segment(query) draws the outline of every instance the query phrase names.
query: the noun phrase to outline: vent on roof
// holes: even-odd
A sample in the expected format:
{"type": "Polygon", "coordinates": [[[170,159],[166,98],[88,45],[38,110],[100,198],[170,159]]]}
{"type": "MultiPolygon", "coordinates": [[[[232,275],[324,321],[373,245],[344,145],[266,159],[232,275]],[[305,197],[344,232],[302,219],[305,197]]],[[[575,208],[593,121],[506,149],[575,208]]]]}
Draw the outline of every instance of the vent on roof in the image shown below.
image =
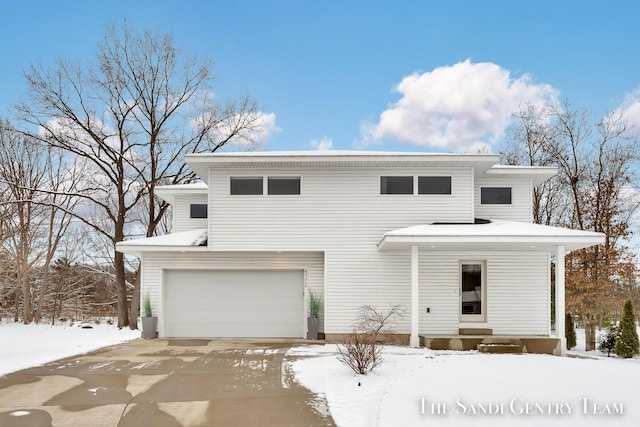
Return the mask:
{"type": "Polygon", "coordinates": [[[470,225],[474,224],[476,225],[487,224],[491,223],[491,221],[486,219],[475,218],[473,223],[461,222],[442,222],[440,221],[432,223],[434,225],[470,225]]]}

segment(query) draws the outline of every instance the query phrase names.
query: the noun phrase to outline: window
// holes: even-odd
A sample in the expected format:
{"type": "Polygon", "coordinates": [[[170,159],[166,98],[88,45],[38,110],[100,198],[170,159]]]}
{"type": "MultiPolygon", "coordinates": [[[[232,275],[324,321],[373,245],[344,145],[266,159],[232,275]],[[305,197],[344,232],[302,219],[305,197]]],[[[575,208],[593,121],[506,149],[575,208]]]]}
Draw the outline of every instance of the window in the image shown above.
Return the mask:
{"type": "Polygon", "coordinates": [[[268,177],[268,195],[300,195],[301,193],[300,177],[268,177]]]}
{"type": "Polygon", "coordinates": [[[200,219],[207,218],[208,216],[208,208],[207,204],[191,204],[190,207],[190,218],[195,219],[200,219]]]}
{"type": "Polygon", "coordinates": [[[512,189],[509,187],[482,187],[481,190],[481,204],[512,204],[512,189]]]}
{"type": "Polygon", "coordinates": [[[263,177],[231,177],[230,182],[230,195],[263,195],[263,177]]]}
{"type": "Polygon", "coordinates": [[[380,179],[380,194],[413,194],[413,176],[381,176],[380,179]]]}
{"type": "Polygon", "coordinates": [[[451,176],[418,176],[418,194],[451,194],[451,176]]]}

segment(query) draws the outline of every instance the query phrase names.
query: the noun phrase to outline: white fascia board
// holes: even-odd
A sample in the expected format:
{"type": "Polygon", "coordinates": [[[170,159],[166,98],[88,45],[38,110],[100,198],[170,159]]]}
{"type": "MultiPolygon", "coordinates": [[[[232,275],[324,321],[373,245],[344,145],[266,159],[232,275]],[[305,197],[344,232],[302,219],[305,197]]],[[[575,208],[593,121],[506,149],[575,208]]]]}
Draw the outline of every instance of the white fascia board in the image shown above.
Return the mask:
{"type": "Polygon", "coordinates": [[[175,206],[175,196],[180,195],[190,195],[197,194],[208,195],[208,186],[204,183],[192,183],[190,184],[184,184],[161,186],[156,187],[155,191],[156,195],[170,204],[175,206]]]}
{"type": "Polygon", "coordinates": [[[521,243],[525,244],[536,243],[546,243],[563,244],[563,242],[575,243],[604,244],[604,239],[595,237],[581,236],[488,236],[484,235],[470,236],[402,236],[386,235],[379,241],[378,246],[382,245],[386,242],[393,243],[405,243],[409,244],[422,243],[509,243],[521,243]]]}
{"type": "Polygon", "coordinates": [[[407,158],[414,159],[440,159],[447,160],[464,158],[464,159],[485,161],[489,159],[495,162],[499,161],[499,155],[491,154],[473,154],[461,153],[457,154],[447,153],[407,152],[365,151],[351,150],[327,150],[325,151],[310,150],[306,151],[264,151],[242,152],[227,152],[199,153],[189,154],[184,157],[191,162],[206,162],[212,159],[219,160],[227,159],[235,161],[239,159],[243,159],[249,162],[255,159],[255,161],[264,161],[265,157],[278,161],[309,158],[314,160],[325,158],[331,161],[337,160],[343,158],[360,158],[367,160],[374,158],[387,159],[407,158]]]}
{"type": "Polygon", "coordinates": [[[476,171],[476,176],[484,173],[499,161],[499,156],[491,154],[461,154],[439,153],[401,152],[350,151],[328,150],[328,151],[241,152],[223,153],[196,153],[185,156],[185,162],[206,182],[207,167],[222,167],[226,164],[232,164],[236,167],[241,164],[249,168],[254,164],[267,165],[271,164],[276,165],[291,163],[298,167],[308,163],[315,167],[319,164],[338,164],[342,163],[355,164],[361,163],[366,164],[376,163],[382,166],[386,163],[391,164],[398,161],[411,162],[433,162],[437,163],[456,162],[465,162],[468,167],[473,167],[476,171]]]}
{"type": "Polygon", "coordinates": [[[433,245],[452,244],[468,245],[476,243],[487,244],[500,244],[511,245],[515,244],[524,248],[522,249],[528,249],[533,245],[540,245],[553,246],[562,245],[574,250],[604,243],[604,236],[515,236],[511,235],[507,236],[473,235],[465,236],[434,236],[384,235],[378,244],[378,249],[384,251],[387,245],[399,244],[406,245],[407,249],[413,244],[433,245]]]}
{"type": "Polygon", "coordinates": [[[499,165],[494,165],[484,173],[486,177],[502,177],[525,178],[531,179],[535,187],[556,175],[558,171],[557,167],[537,166],[521,166],[499,165]]]}
{"type": "Polygon", "coordinates": [[[208,248],[205,246],[164,246],[134,245],[120,246],[116,245],[116,251],[123,253],[139,256],[143,253],[148,252],[207,252],[208,248]]]}

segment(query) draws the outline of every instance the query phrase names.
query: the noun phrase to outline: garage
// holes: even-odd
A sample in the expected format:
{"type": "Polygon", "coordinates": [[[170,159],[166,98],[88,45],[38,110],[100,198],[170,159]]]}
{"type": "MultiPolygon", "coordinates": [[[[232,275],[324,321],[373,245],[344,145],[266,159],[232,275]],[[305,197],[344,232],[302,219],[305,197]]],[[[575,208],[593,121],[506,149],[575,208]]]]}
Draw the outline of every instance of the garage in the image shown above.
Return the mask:
{"type": "Polygon", "coordinates": [[[304,334],[303,292],[304,284],[304,272],[300,270],[164,270],[164,337],[246,337],[301,338],[304,334]]]}

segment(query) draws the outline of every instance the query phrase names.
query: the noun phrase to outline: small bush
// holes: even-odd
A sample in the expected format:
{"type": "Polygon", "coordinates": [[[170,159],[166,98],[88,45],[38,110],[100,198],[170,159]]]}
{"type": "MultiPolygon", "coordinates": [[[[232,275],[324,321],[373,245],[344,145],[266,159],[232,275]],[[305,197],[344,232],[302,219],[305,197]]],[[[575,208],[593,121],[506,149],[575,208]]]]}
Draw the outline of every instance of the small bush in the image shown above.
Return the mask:
{"type": "Polygon", "coordinates": [[[338,360],[345,364],[357,374],[365,375],[370,372],[381,363],[381,345],[378,341],[380,334],[392,332],[390,327],[396,319],[403,317],[404,312],[399,306],[393,305],[388,311],[382,312],[371,306],[362,306],[358,312],[352,334],[343,342],[337,345],[339,356],[337,356],[338,360]]]}
{"type": "Polygon", "coordinates": [[[625,302],[623,315],[619,325],[615,346],[615,354],[621,357],[630,358],[640,353],[640,345],[636,325],[636,320],[632,302],[630,299],[625,302]]]}
{"type": "Polygon", "coordinates": [[[612,352],[614,352],[618,330],[617,326],[613,325],[607,330],[606,335],[601,339],[598,345],[598,349],[602,352],[607,354],[608,358],[612,352]]]}
{"type": "Polygon", "coordinates": [[[381,346],[376,345],[375,342],[371,342],[371,335],[353,332],[346,341],[338,345],[338,351],[339,353],[338,360],[345,364],[357,374],[365,375],[372,371],[377,366],[381,363],[382,359],[380,355],[381,350],[381,346]]]}
{"type": "Polygon", "coordinates": [[[565,328],[566,348],[569,350],[577,345],[577,339],[574,324],[573,316],[567,312],[565,318],[565,328]]]}

